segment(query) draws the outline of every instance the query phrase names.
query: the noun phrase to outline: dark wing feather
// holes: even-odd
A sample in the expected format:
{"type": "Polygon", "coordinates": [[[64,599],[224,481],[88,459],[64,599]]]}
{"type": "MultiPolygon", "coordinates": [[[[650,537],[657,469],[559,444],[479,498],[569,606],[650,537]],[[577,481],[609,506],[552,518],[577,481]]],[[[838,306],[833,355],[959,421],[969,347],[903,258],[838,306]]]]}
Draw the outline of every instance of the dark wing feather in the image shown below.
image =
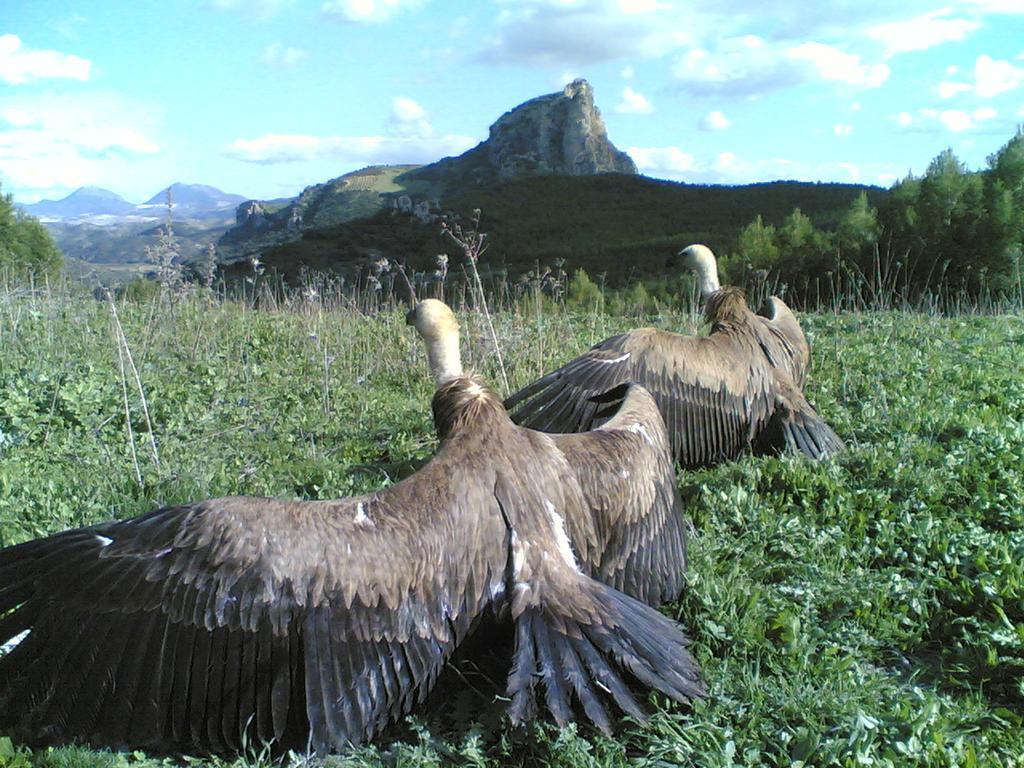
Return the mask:
{"type": "Polygon", "coordinates": [[[270,499],[226,498],[154,512],[134,519],[74,530],[0,551],[0,606],[1,643],[25,628],[32,633],[0,663],[0,726],[29,741],[85,741],[119,747],[127,745],[220,751],[269,740],[303,749],[311,729],[317,749],[337,749],[369,738],[426,693],[444,662],[477,615],[501,590],[506,558],[505,525],[494,500],[486,462],[474,468],[443,449],[433,461],[408,480],[376,494],[334,502],[292,502],[270,499]],[[150,637],[147,648],[131,645],[150,637]]]}
{"type": "Polygon", "coordinates": [[[604,341],[588,352],[510,396],[505,403],[516,423],[538,430],[557,433],[583,432],[597,427],[609,418],[621,401],[621,384],[638,383],[650,392],[664,417],[673,454],[683,468],[706,466],[736,457],[749,447],[751,438],[771,417],[773,374],[756,341],[724,323],[706,337],[691,337],[645,327],[604,341]],[[573,407],[580,403],[590,403],[590,408],[573,407]]]}
{"type": "Polygon", "coordinates": [[[797,451],[812,459],[817,460],[844,452],[846,446],[840,437],[823,421],[801,392],[790,386],[783,384],[776,399],[776,407],[769,423],[759,436],[754,448],[757,454],[777,454],[785,450],[797,451]]]}
{"type": "Polygon", "coordinates": [[[583,519],[567,519],[568,534],[587,574],[653,606],[677,597],[682,588],[686,561],[686,528],[663,419],[650,393],[638,386],[630,386],[622,398],[622,405],[611,419],[592,432],[551,436],[576,473],[588,508],[583,519]]]}

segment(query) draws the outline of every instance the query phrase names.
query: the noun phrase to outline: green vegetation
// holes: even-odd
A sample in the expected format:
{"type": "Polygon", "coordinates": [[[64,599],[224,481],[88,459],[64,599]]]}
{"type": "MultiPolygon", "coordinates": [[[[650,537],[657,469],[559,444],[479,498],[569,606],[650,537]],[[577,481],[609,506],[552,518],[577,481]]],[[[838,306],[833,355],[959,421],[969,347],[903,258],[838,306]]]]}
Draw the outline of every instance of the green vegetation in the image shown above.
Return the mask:
{"type": "MultiPolygon", "coordinates": [[[[848,454],[816,465],[798,458],[746,459],[715,469],[678,475],[685,506],[695,525],[687,592],[665,611],[689,627],[710,695],[691,709],[652,698],[647,724],[624,722],[613,740],[584,727],[561,730],[543,724],[522,732],[481,729],[457,737],[426,721],[406,740],[327,760],[329,766],[547,765],[552,766],[1020,766],[1024,746],[1024,320],[1018,315],[944,317],[895,312],[808,315],[802,318],[814,351],[810,398],[851,446],[848,454]]],[[[324,292],[270,302],[213,301],[197,293],[173,300],[163,295],[117,305],[127,344],[121,344],[109,305],[71,292],[0,294],[0,545],[201,497],[238,493],[326,498],[374,489],[408,473],[434,450],[424,352],[398,310],[370,317],[324,292]],[[132,356],[142,386],[119,361],[119,351],[132,356]]],[[[548,299],[497,312],[494,321],[513,388],[613,333],[644,322],[693,331],[691,315],[673,313],[640,319],[628,304],[622,314],[578,313],[548,299]]],[[[153,766],[171,763],[139,754],[112,755],[76,748],[28,751],[0,739],[0,766],[153,766]]],[[[462,314],[466,363],[496,382],[500,380],[484,319],[470,312],[462,314]]],[[[602,295],[578,275],[568,285],[569,297],[584,305],[604,305],[602,295]]],[[[271,764],[257,749],[245,759],[190,763],[236,768],[271,764]]]]}
{"type": "MultiPolygon", "coordinates": [[[[549,176],[526,178],[491,186],[465,188],[443,197],[440,207],[467,221],[476,207],[483,210],[482,230],[489,235],[488,265],[514,281],[529,271],[553,266],[559,259],[586,269],[591,276],[617,288],[639,280],[655,280],[665,277],[665,258],[691,242],[705,242],[719,253],[728,253],[753,210],[761,212],[765,220],[779,225],[795,206],[803,209],[819,227],[834,228],[846,207],[863,191],[874,205],[886,194],[883,189],[858,185],[779,182],[734,187],[687,185],[635,176],[609,174],[594,176],[549,176]]],[[[305,230],[300,239],[263,250],[265,266],[286,276],[294,284],[302,267],[352,273],[381,256],[408,264],[414,270],[432,270],[437,253],[451,253],[450,246],[439,234],[439,228],[385,208],[371,217],[305,230]]]]}
{"type": "Polygon", "coordinates": [[[833,228],[819,228],[797,208],[777,228],[759,215],[740,232],[732,259],[726,260],[726,272],[735,282],[744,279],[747,270],[764,270],[772,280],[788,285],[799,298],[818,299],[810,285],[827,275],[853,273],[866,278],[878,290],[894,291],[914,301],[925,292],[957,291],[974,297],[988,293],[1022,297],[1021,260],[1024,251],[1024,128],[990,158],[987,170],[970,173],[949,149],[937,155],[921,178],[910,176],[896,184],[874,209],[865,193],[856,197],[833,228]]]}
{"type": "Polygon", "coordinates": [[[11,196],[3,194],[0,189],[0,279],[21,279],[32,278],[43,281],[59,274],[63,257],[45,228],[34,218],[15,210],[11,196]]]}
{"type": "MultiPolygon", "coordinates": [[[[649,294],[663,298],[679,290],[678,280],[666,267],[666,258],[691,242],[705,242],[719,255],[722,274],[731,282],[755,287],[772,286],[795,305],[809,308],[832,304],[836,293],[861,293],[869,301],[884,293],[901,306],[929,303],[942,306],[1007,300],[1024,303],[1024,128],[989,158],[987,169],[970,172],[949,149],[937,155],[922,177],[907,176],[890,190],[851,184],[814,184],[786,181],[733,187],[688,185],[628,175],[540,176],[487,185],[447,183],[439,204],[453,221],[468,221],[474,209],[483,209],[482,230],[488,234],[487,278],[495,285],[537,280],[567,263],[585,269],[590,280],[606,288],[627,288],[640,281],[649,294]]],[[[452,253],[436,222],[426,223],[390,207],[390,197],[402,190],[420,200],[437,194],[437,188],[414,188],[407,178],[423,179],[415,173],[395,176],[396,169],[374,168],[308,189],[299,200],[304,210],[302,231],[285,228],[286,215],[277,214],[275,228],[260,236],[238,229],[225,238],[224,255],[259,253],[266,268],[290,285],[298,285],[305,270],[331,270],[357,280],[382,257],[429,276],[438,253],[452,253]]],[[[228,269],[235,276],[247,274],[244,261],[228,269]]]]}

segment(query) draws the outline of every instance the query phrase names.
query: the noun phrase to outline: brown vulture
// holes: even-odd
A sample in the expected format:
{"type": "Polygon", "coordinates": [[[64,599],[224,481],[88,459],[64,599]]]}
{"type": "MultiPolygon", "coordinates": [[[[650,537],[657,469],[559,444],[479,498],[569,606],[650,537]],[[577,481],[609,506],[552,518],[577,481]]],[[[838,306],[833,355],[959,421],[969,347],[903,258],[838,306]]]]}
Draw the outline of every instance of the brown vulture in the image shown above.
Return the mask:
{"type": "Polygon", "coordinates": [[[540,687],[547,709],[560,725],[580,712],[604,731],[610,727],[609,703],[638,718],[644,714],[629,686],[641,684],[682,702],[703,694],[697,667],[680,626],[651,607],[679,594],[685,563],[685,533],[663,421],[648,393],[631,387],[616,415],[593,433],[558,437],[514,426],[498,397],[477,378],[461,373],[457,325],[446,305],[427,300],[409,315],[426,342],[438,388],[432,405],[442,440],[434,458],[409,478],[372,494],[338,500],[304,501],[246,497],[212,499],[55,534],[0,550],[0,642],[21,639],[0,661],[0,731],[32,743],[83,742],[116,748],[219,752],[272,740],[277,747],[333,751],[368,740],[426,696],[453,652],[486,619],[505,623],[514,644],[506,685],[509,719],[518,723],[533,716],[540,687]]]}
{"type": "Polygon", "coordinates": [[[714,256],[705,245],[691,245],[678,254],[697,275],[705,303],[705,318],[712,328],[707,336],[693,337],[648,327],[636,329],[604,340],[587,352],[508,397],[505,403],[516,423],[545,432],[566,433],[587,431],[602,423],[621,400],[624,384],[638,383],[652,394],[666,422],[673,455],[683,468],[707,466],[732,459],[749,449],[760,455],[794,448],[815,459],[843,451],[843,442],[818,415],[802,393],[809,364],[809,347],[795,316],[779,297],[768,298],[760,315],[750,310],[740,289],[720,286],[714,256]]]}

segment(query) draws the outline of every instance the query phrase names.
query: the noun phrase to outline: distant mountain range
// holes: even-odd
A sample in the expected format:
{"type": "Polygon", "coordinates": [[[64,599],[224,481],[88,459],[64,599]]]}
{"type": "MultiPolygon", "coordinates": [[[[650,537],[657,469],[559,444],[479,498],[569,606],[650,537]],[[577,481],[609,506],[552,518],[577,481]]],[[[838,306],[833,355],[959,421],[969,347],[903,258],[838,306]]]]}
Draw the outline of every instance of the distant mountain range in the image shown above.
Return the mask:
{"type": "Polygon", "coordinates": [[[181,220],[233,219],[236,206],[248,199],[239,195],[227,193],[208,185],[175,183],[159,192],[142,204],[134,205],[110,190],[91,186],[82,187],[60,200],[44,200],[38,203],[19,206],[27,213],[38,218],[45,224],[88,224],[96,226],[109,226],[158,221],[166,218],[167,195],[170,190],[173,219],[181,220]]]}

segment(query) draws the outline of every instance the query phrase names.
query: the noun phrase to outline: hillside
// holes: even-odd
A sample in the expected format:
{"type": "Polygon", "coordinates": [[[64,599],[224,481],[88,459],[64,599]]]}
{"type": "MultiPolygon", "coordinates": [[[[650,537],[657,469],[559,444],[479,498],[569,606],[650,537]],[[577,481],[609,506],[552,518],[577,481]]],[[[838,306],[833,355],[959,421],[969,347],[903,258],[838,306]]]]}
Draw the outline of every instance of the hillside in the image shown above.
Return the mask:
{"type": "MultiPolygon", "coordinates": [[[[864,190],[874,205],[887,193],[879,188],[858,185],[780,182],[731,187],[681,184],[622,174],[603,174],[594,176],[548,176],[524,178],[500,184],[461,190],[440,199],[440,207],[466,219],[475,207],[483,210],[481,229],[488,234],[489,246],[482,263],[493,270],[506,269],[512,280],[538,265],[550,265],[562,258],[568,271],[583,266],[593,277],[605,273],[607,285],[616,286],[637,278],[649,278],[663,275],[665,256],[693,241],[705,242],[718,252],[730,251],[740,230],[759,212],[766,222],[777,224],[797,206],[820,227],[833,227],[840,213],[864,190]]],[[[304,230],[298,240],[266,249],[261,256],[264,264],[293,281],[303,267],[350,272],[382,256],[410,264],[416,270],[433,269],[437,253],[456,254],[451,241],[441,237],[439,225],[393,209],[337,226],[304,230]]]]}
{"type": "MultiPolygon", "coordinates": [[[[396,210],[414,214],[419,220],[430,221],[441,210],[440,200],[463,188],[486,189],[495,185],[524,178],[563,176],[590,176],[604,173],[637,174],[634,160],[611,144],[592,89],[586,80],[575,80],[560,91],[531,99],[503,114],[491,125],[487,139],[458,157],[447,157],[425,166],[371,166],[307,188],[292,202],[283,206],[272,206],[260,201],[248,201],[236,209],[236,224],[219,243],[221,261],[237,261],[310,236],[313,240],[324,239],[325,230],[384,211],[396,210]]],[[[325,265],[334,266],[329,258],[325,265]]]]}
{"type": "MultiPolygon", "coordinates": [[[[115,265],[145,262],[146,246],[156,246],[163,225],[159,219],[128,224],[101,226],[84,223],[80,224],[67,224],[52,222],[46,225],[58,246],[67,258],[99,265],[115,265]]],[[[224,219],[204,219],[173,220],[173,231],[180,244],[182,260],[188,262],[197,256],[211,244],[215,244],[228,227],[229,222],[224,219]]]]}

